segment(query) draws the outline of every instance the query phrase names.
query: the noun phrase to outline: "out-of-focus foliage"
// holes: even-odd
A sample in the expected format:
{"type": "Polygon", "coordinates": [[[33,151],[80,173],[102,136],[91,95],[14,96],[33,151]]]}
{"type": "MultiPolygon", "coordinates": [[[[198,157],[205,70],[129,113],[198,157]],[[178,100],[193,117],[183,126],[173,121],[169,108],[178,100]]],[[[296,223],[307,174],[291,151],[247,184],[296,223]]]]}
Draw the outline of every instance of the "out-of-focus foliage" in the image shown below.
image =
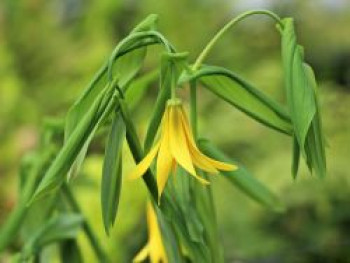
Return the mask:
{"type": "MultiPolygon", "coordinates": [[[[199,90],[200,102],[200,129],[202,134],[213,139],[228,153],[253,168],[253,173],[278,193],[288,206],[285,214],[277,214],[265,210],[234,190],[219,179],[214,183],[218,220],[227,260],[257,261],[262,260],[293,262],[348,262],[347,249],[350,243],[350,175],[348,167],[350,138],[350,31],[350,4],[347,0],[271,1],[179,0],[175,1],[143,0],[108,1],[58,0],[5,0],[0,3],[0,225],[16,202],[17,192],[19,160],[24,153],[36,146],[40,126],[45,115],[64,116],[68,108],[110,53],[114,46],[132,27],[141,18],[150,13],[159,13],[161,22],[161,29],[180,51],[188,51],[197,55],[219,27],[240,11],[250,8],[268,7],[282,16],[289,15],[295,18],[300,43],[306,48],[306,60],[314,67],[319,81],[322,111],[327,140],[332,147],[327,150],[329,178],[319,181],[307,176],[306,168],[302,165],[300,177],[292,183],[289,174],[290,161],[289,153],[291,145],[287,139],[250,120],[224,103],[217,104],[218,99],[207,91],[199,90]]],[[[89,147],[93,155],[84,165],[83,174],[75,180],[74,186],[84,210],[114,262],[129,262],[146,241],[146,228],[144,220],[144,202],[145,190],[141,183],[125,180],[117,220],[109,238],[105,235],[100,210],[98,181],[102,170],[102,160],[99,154],[104,152],[104,136],[89,147]]],[[[220,41],[209,57],[210,64],[224,65],[253,80],[257,86],[283,101],[282,92],[283,86],[280,53],[280,41],[272,22],[264,18],[251,18],[220,41]]],[[[142,124],[141,135],[145,133],[150,106],[154,101],[152,94],[142,104],[143,110],[135,110],[134,118],[142,124]]],[[[84,257],[94,263],[94,258],[85,238],[80,237],[84,257]]],[[[160,62],[160,58],[149,53],[144,71],[160,62]]],[[[133,167],[129,152],[123,154],[129,158],[124,167],[126,171],[133,167]]]]}

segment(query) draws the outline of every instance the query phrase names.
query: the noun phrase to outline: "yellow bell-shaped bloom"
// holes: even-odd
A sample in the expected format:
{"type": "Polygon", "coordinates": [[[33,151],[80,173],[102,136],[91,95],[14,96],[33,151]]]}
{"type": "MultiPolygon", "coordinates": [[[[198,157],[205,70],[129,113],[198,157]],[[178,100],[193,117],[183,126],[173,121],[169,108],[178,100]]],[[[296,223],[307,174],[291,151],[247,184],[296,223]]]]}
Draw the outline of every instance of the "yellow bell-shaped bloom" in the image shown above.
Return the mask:
{"type": "Polygon", "coordinates": [[[162,240],[161,234],[156,215],[153,209],[151,204],[148,204],[147,211],[147,216],[148,232],[149,238],[148,242],[144,248],[137,254],[133,261],[135,263],[143,262],[148,256],[151,263],[168,263],[168,261],[164,246],[162,240]]]}
{"type": "Polygon", "coordinates": [[[157,185],[160,199],[162,193],[164,189],[170,173],[172,169],[178,164],[190,174],[203,184],[209,184],[209,182],[203,178],[197,175],[195,168],[196,167],[209,173],[217,174],[218,170],[227,171],[231,171],[237,169],[237,166],[225,163],[212,159],[200,152],[193,137],[186,114],[181,101],[178,99],[174,100],[169,100],[167,104],[166,109],[163,116],[162,123],[160,140],[156,144],[136,167],[129,178],[135,179],[141,177],[147,170],[150,166],[152,162],[158,154],[156,166],[157,185]]]}

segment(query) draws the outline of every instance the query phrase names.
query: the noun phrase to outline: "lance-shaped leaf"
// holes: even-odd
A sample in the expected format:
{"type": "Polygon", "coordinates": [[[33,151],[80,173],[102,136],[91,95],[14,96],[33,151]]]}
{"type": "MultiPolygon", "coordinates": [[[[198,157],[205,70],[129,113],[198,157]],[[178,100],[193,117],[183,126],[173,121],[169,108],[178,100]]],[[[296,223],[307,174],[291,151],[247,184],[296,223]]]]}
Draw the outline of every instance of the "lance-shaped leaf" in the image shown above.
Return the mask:
{"type": "Polygon", "coordinates": [[[105,229],[107,234],[109,233],[109,229],[114,223],[116,217],[119,201],[120,192],[122,183],[122,151],[123,141],[125,137],[125,125],[121,116],[119,112],[116,112],[113,120],[111,130],[107,141],[103,169],[101,187],[101,197],[102,215],[105,229]]]}
{"type": "Polygon", "coordinates": [[[303,48],[297,44],[293,20],[290,18],[283,19],[283,27],[279,27],[282,38],[282,57],[285,76],[285,82],[288,104],[294,129],[295,136],[299,146],[300,151],[304,157],[310,170],[314,170],[319,177],[324,177],[326,173],[326,162],[324,146],[324,139],[322,133],[322,128],[320,118],[317,94],[317,86],[312,68],[308,65],[304,63],[303,52],[303,48]]]}
{"type": "MultiPolygon", "coordinates": [[[[146,53],[147,45],[133,41],[130,41],[119,47],[117,54],[112,58],[117,60],[113,66],[113,76],[117,81],[118,87],[125,89],[132,79],[133,79],[140,69],[144,60],[146,53]]],[[[70,109],[66,118],[65,131],[65,140],[66,142],[76,128],[78,123],[90,108],[107,83],[107,72],[109,61],[107,61],[96,74],[82,95],[70,109]]],[[[77,174],[86,155],[88,148],[93,136],[92,133],[86,141],[77,158],[70,172],[69,177],[77,174]]],[[[156,29],[157,15],[151,15],[134,28],[131,34],[133,33],[156,29]]]]}
{"type": "Polygon", "coordinates": [[[33,201],[41,196],[58,187],[63,183],[70,168],[79,153],[86,142],[90,135],[96,131],[100,124],[111,112],[115,106],[116,102],[115,98],[113,95],[114,90],[112,86],[108,86],[104,92],[100,94],[98,98],[84,117],[77,125],[77,127],[62,148],[46,172],[34,194],[31,201],[33,201]]]}
{"type": "Polygon", "coordinates": [[[280,201],[272,192],[254,177],[250,174],[248,170],[241,165],[229,158],[216,147],[211,143],[207,140],[201,139],[199,142],[200,148],[204,153],[213,158],[221,161],[234,164],[238,166],[238,169],[233,171],[221,171],[220,173],[233,184],[242,191],[256,201],[265,206],[276,211],[282,211],[284,208],[283,204],[280,201]]]}
{"type": "MultiPolygon", "coordinates": [[[[114,75],[117,80],[118,86],[122,89],[126,87],[142,66],[142,63],[146,53],[146,49],[142,48],[126,54],[119,59],[116,63],[114,75]]],[[[77,123],[81,120],[98,96],[101,91],[100,85],[101,86],[106,83],[105,76],[95,83],[96,87],[92,88],[88,93],[75,104],[73,106],[68,113],[66,121],[65,134],[66,142],[72,134],[77,127],[77,123]]],[[[92,133],[87,139],[72,168],[70,176],[73,176],[77,174],[80,168],[82,163],[85,158],[88,147],[92,139],[94,134],[92,133]]]]}
{"type": "Polygon", "coordinates": [[[25,244],[22,253],[22,258],[26,259],[36,253],[45,246],[51,243],[56,242],[63,240],[76,238],[79,230],[80,230],[83,223],[83,219],[81,215],[75,214],[62,214],[48,220],[46,224],[41,227],[25,244]]]}
{"type": "Polygon", "coordinates": [[[268,96],[257,89],[252,85],[234,73],[224,68],[213,66],[205,66],[191,75],[183,76],[182,81],[197,79],[207,88],[222,99],[234,106],[254,119],[267,126],[286,134],[292,134],[292,128],[289,117],[284,108],[277,102],[272,99],[268,96]]]}
{"type": "Polygon", "coordinates": [[[151,119],[149,123],[146,135],[144,146],[146,152],[151,148],[164,112],[167,100],[170,98],[171,89],[172,85],[176,85],[179,78],[182,72],[186,66],[187,53],[167,53],[162,56],[161,61],[160,89],[154,108],[151,119]]]}
{"type": "Polygon", "coordinates": [[[297,44],[294,28],[293,20],[290,18],[283,19],[283,29],[281,29],[282,39],[282,56],[285,75],[285,83],[287,91],[287,99],[291,116],[295,130],[296,137],[299,143],[302,152],[304,152],[304,143],[313,118],[316,112],[315,98],[313,89],[304,69],[303,60],[303,52],[302,47],[297,44]]]}

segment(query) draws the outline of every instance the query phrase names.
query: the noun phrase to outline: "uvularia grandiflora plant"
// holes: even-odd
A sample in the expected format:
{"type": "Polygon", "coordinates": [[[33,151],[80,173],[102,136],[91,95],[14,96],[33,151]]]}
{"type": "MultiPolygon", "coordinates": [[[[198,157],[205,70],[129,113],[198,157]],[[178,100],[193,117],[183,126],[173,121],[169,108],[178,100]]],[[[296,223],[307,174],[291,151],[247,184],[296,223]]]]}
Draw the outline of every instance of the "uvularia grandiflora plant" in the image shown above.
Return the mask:
{"type": "Polygon", "coordinates": [[[244,13],[233,19],[218,32],[205,47],[194,63],[188,62],[188,53],[178,53],[175,48],[157,28],[157,15],[151,15],[134,28],[115,48],[106,62],[96,74],[88,86],[70,109],[64,121],[60,123],[50,121],[44,128],[41,144],[37,151],[24,158],[20,174],[21,187],[19,203],[0,232],[0,251],[4,251],[12,243],[20,229],[27,229],[26,220],[40,209],[42,217],[30,235],[22,235],[23,245],[15,257],[21,263],[32,259],[37,260],[45,247],[53,242],[61,249],[61,262],[79,262],[79,248],[76,239],[80,230],[84,231],[100,263],[109,261],[90,226],[85,220],[72,191],[70,184],[78,174],[90,142],[99,130],[109,130],[101,179],[101,199],[103,224],[107,235],[115,222],[122,185],[123,169],[122,147],[125,141],[136,163],[134,170],[126,177],[144,181],[149,193],[147,217],[149,240],[144,249],[135,256],[135,262],[141,262],[149,256],[150,262],[223,262],[223,255],[218,236],[210,183],[213,177],[222,176],[248,196],[270,209],[283,211],[283,204],[266,186],[258,181],[241,164],[227,156],[208,139],[203,139],[197,125],[198,115],[197,109],[201,101],[196,89],[207,89],[222,100],[246,114],[250,118],[273,130],[289,137],[292,143],[292,177],[297,178],[300,155],[304,159],[310,171],[323,179],[326,173],[325,147],[317,95],[317,85],[311,67],[303,61],[303,48],[297,42],[292,18],[280,18],[270,11],[260,10],[244,13]],[[286,98],[286,105],[281,104],[237,74],[228,69],[203,63],[211,50],[224,34],[242,20],[255,14],[266,15],[273,19],[280,34],[286,98]],[[131,112],[140,110],[139,103],[155,76],[159,76],[159,88],[144,141],[140,139],[131,112]],[[140,72],[148,47],[154,45],[159,45],[163,47],[159,68],[140,77],[140,72]],[[178,95],[178,88],[189,93],[189,101],[181,100],[178,95]],[[64,135],[64,142],[58,139],[64,135]]]}

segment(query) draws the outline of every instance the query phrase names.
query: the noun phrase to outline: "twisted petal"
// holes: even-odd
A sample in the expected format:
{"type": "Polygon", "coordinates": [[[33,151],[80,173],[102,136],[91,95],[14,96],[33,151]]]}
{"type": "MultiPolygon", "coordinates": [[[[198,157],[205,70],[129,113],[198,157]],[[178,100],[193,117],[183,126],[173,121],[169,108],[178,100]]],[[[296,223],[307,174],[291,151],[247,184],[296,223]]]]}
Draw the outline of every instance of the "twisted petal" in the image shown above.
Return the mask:
{"type": "Polygon", "coordinates": [[[181,108],[181,115],[183,126],[185,131],[186,137],[188,141],[189,149],[192,155],[192,158],[196,166],[205,171],[213,173],[218,173],[217,169],[224,171],[229,171],[236,170],[237,166],[230,164],[229,164],[215,160],[201,153],[196,144],[193,138],[193,135],[188,125],[188,121],[186,115],[183,108],[181,108]]]}
{"type": "Polygon", "coordinates": [[[186,137],[182,123],[181,116],[181,111],[178,105],[174,105],[170,107],[169,133],[170,147],[171,153],[174,158],[182,167],[203,184],[209,184],[209,182],[202,178],[197,175],[192,162],[191,156],[189,151],[186,137]]]}
{"type": "Polygon", "coordinates": [[[160,145],[159,141],[149,152],[139,164],[138,162],[138,164],[130,175],[129,178],[132,179],[137,179],[141,177],[147,170],[150,166],[157,153],[160,146],[160,145]]]}
{"type": "Polygon", "coordinates": [[[173,159],[170,151],[169,140],[169,114],[168,110],[164,113],[162,132],[161,138],[161,142],[158,155],[157,162],[157,182],[159,199],[158,201],[159,203],[160,199],[162,193],[164,189],[173,165],[173,159]]]}

